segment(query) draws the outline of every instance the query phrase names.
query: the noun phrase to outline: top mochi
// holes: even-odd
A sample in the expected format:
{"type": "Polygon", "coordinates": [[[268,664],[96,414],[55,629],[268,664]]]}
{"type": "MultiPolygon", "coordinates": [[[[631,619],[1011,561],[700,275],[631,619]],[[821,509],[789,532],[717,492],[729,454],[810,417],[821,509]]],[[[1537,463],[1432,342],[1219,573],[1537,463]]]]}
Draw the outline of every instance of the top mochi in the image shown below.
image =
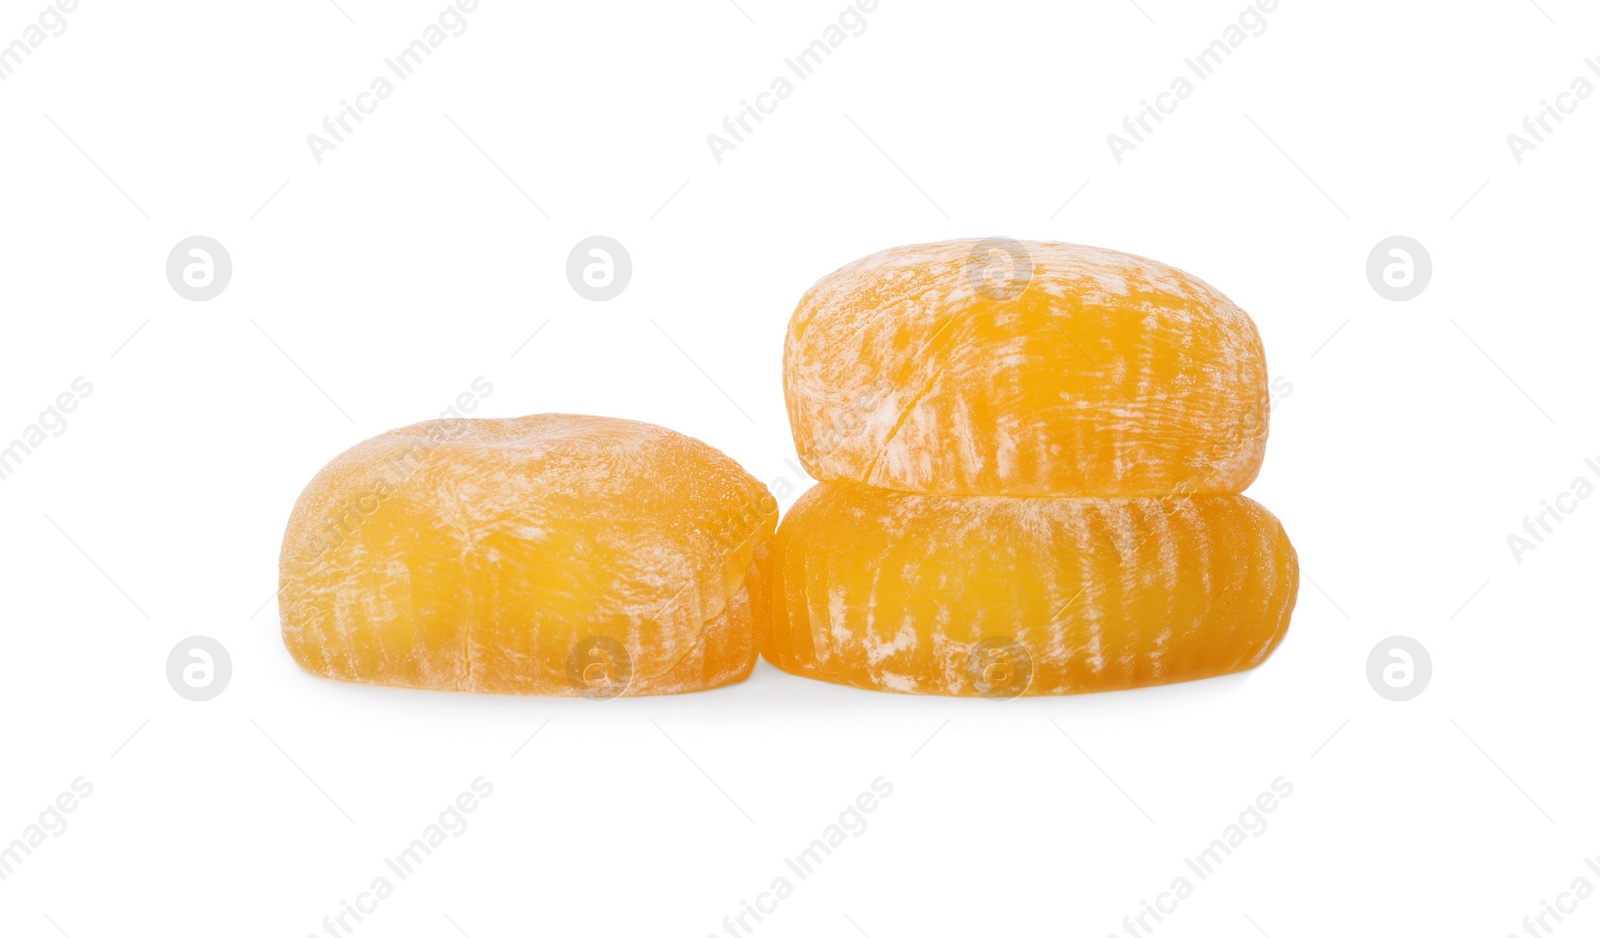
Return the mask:
{"type": "Polygon", "coordinates": [[[1203,281],[1169,265],[1116,251],[1080,245],[995,238],[960,240],[891,248],[848,264],[818,281],[802,299],[789,324],[783,355],[786,403],[798,453],[812,477],[925,494],[1101,497],[1156,497],[1243,492],[1260,470],[1268,428],[1268,384],[1263,348],[1255,325],[1242,309],[1203,281]]]}

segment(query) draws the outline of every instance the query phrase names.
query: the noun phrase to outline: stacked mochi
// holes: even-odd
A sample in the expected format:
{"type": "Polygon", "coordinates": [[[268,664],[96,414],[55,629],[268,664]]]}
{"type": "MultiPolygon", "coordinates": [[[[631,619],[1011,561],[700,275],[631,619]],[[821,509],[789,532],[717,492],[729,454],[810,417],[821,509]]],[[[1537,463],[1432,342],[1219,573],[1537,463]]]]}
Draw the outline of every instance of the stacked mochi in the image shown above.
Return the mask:
{"type": "Polygon", "coordinates": [[[1171,683],[1248,669],[1264,661],[1284,636],[1299,585],[1297,557],[1277,517],[1241,493],[1258,474],[1267,437],[1268,378],[1259,334],[1247,314],[1214,288],[1174,267],[1119,252],[1070,244],[988,239],[905,246],[860,259],[823,278],[803,297],[789,325],[783,358],[787,408],[799,456],[816,484],[786,514],[773,543],[770,615],[760,624],[762,655],[784,671],[856,687],[911,693],[996,697],[1066,694],[1171,683]]]}

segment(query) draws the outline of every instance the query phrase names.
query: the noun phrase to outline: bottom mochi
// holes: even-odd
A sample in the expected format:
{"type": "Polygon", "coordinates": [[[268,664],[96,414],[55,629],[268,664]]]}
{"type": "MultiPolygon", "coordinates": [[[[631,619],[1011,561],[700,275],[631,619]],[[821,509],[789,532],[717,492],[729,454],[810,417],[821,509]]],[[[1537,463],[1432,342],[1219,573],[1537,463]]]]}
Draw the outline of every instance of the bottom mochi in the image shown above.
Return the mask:
{"type": "Polygon", "coordinates": [[[1244,495],[1208,495],[1169,499],[927,496],[846,483],[821,483],[804,494],[784,517],[773,545],[770,615],[760,624],[761,652],[774,665],[794,674],[861,688],[917,694],[1000,697],[1083,693],[1173,683],[1249,669],[1264,661],[1284,636],[1299,586],[1297,556],[1277,518],[1244,495]]]}

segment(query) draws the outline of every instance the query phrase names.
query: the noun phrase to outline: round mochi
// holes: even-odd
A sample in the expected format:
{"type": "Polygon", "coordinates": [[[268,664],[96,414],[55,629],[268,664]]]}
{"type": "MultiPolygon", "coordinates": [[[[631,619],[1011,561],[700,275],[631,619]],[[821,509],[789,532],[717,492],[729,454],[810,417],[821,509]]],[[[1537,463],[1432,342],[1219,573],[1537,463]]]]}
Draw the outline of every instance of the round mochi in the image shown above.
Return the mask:
{"type": "Polygon", "coordinates": [[[795,674],[859,688],[919,694],[1000,697],[1071,694],[1172,683],[1248,669],[1267,659],[1286,631],[1299,586],[1297,556],[1277,518],[1244,495],[1209,495],[1164,499],[960,497],[901,493],[849,483],[822,483],[807,491],[787,512],[773,545],[772,610],[761,626],[762,654],[777,667],[795,674]]]}
{"type": "Polygon", "coordinates": [[[312,673],[342,680],[444,690],[601,697],[686,692],[741,681],[755,660],[754,616],[765,603],[765,560],[778,509],[767,489],[726,455],[693,438],[647,423],[600,417],[548,414],[512,419],[439,419],[384,433],[344,452],[312,479],[293,510],[282,545],[279,600],[283,639],[294,659],[312,673]]]}
{"type": "Polygon", "coordinates": [[[1246,313],[1206,283],[1166,264],[1110,250],[1062,243],[990,239],[952,241],[892,248],[846,265],[815,284],[801,301],[788,327],[784,356],[786,402],[798,453],[812,477],[928,494],[1127,496],[1242,492],[1256,476],[1264,452],[1268,418],[1267,373],[1259,333],[1246,313]]]}

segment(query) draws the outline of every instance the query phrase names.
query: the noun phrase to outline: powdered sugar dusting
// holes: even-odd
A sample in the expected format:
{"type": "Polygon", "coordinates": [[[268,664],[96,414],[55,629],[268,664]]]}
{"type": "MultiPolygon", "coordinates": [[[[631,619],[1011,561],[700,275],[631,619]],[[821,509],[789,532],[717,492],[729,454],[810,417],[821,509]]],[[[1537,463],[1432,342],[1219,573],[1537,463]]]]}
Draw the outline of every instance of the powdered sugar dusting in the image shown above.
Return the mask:
{"type": "Polygon", "coordinates": [[[1149,685],[1225,673],[1263,661],[1281,639],[1295,599],[1298,575],[1294,552],[1275,517],[1243,495],[1203,495],[1180,499],[922,496],[848,483],[823,483],[806,492],[791,508],[774,544],[774,566],[783,589],[772,598],[784,611],[771,619],[776,630],[763,650],[776,665],[796,673],[863,687],[911,693],[972,695],[970,656],[975,643],[994,636],[1006,636],[1027,652],[1034,672],[1029,694],[1059,694],[1149,685]],[[809,584],[827,583],[826,600],[818,603],[809,584]],[[804,640],[787,630],[808,621],[804,640]]]}
{"type": "Polygon", "coordinates": [[[1265,362],[1256,328],[1245,313],[1209,285],[1168,265],[1106,249],[1052,242],[1023,242],[1033,264],[1028,288],[1013,299],[989,299],[974,289],[968,262],[977,239],[890,248],[847,265],[813,285],[792,317],[785,347],[785,393],[798,450],[810,473],[822,480],[851,480],[904,491],[959,494],[1161,496],[1184,487],[1197,492],[1242,492],[1258,471],[1267,430],[1265,362]],[[852,407],[865,390],[887,380],[890,391],[868,414],[852,407]],[[857,417],[840,433],[841,415],[857,417]]]}
{"type": "Polygon", "coordinates": [[[597,635],[620,641],[632,660],[634,679],[628,693],[659,693],[713,686],[747,674],[754,657],[753,619],[765,607],[763,566],[778,512],[769,492],[728,457],[698,441],[650,423],[572,415],[540,415],[506,420],[433,421],[384,433],[341,454],[311,481],[294,509],[282,546],[280,606],[285,642],[304,667],[333,678],[434,688],[519,693],[577,693],[566,675],[567,655],[577,640],[597,635]]]}

